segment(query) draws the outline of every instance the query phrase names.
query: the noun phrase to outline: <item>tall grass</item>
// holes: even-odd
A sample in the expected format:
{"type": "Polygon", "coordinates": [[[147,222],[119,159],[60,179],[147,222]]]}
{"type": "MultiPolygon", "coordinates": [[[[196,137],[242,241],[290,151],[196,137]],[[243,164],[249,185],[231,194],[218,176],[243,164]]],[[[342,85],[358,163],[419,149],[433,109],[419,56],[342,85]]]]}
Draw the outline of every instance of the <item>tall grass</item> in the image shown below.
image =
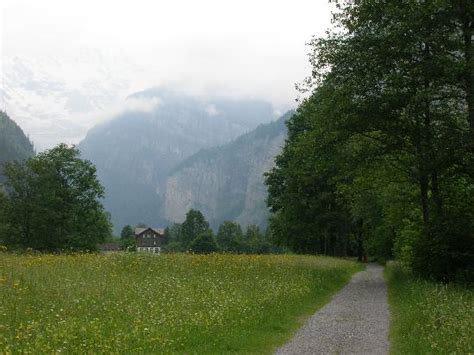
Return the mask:
{"type": "Polygon", "coordinates": [[[391,328],[391,349],[393,354],[463,354],[474,353],[474,292],[472,288],[462,287],[458,285],[448,285],[421,280],[414,277],[409,272],[402,270],[397,264],[389,264],[385,272],[389,282],[389,299],[392,317],[391,328]]]}
{"type": "Polygon", "coordinates": [[[179,352],[183,353],[262,352],[270,351],[287,339],[299,324],[299,317],[313,311],[324,303],[361,267],[353,262],[322,257],[297,256],[167,255],[158,256],[137,254],[46,256],[20,256],[0,254],[0,352],[179,352]]]}

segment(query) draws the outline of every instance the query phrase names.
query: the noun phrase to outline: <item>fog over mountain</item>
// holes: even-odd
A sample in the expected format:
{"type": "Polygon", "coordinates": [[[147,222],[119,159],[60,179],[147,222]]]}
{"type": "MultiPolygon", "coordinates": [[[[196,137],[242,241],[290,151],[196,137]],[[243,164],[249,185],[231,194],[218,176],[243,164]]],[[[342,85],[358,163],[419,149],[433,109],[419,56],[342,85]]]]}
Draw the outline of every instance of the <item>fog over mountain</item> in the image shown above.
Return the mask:
{"type": "Polygon", "coordinates": [[[125,224],[143,222],[157,226],[180,221],[188,208],[203,208],[213,225],[227,218],[246,223],[266,224],[265,195],[262,174],[270,166],[285,137],[285,126],[277,119],[293,107],[299,94],[294,86],[310,73],[306,44],[313,36],[323,34],[331,21],[330,6],[326,1],[302,0],[296,4],[284,0],[176,1],[123,0],[118,1],[7,0],[0,2],[0,109],[6,112],[31,140],[39,153],[60,143],[78,144],[84,156],[97,165],[98,174],[106,189],[105,206],[111,213],[116,230],[125,224]]]}
{"type": "Polygon", "coordinates": [[[126,224],[135,224],[141,222],[156,225],[177,221],[182,216],[167,215],[163,208],[169,174],[182,162],[202,149],[220,146],[254,129],[258,124],[267,123],[277,118],[271,104],[257,100],[240,100],[217,97],[198,97],[175,92],[164,88],[155,88],[134,94],[128,98],[136,104],[134,108],[90,130],[86,137],[79,145],[83,157],[92,161],[97,167],[99,176],[106,189],[105,207],[111,212],[116,229],[126,224]]]}
{"type": "Polygon", "coordinates": [[[140,68],[129,61],[123,52],[88,49],[83,49],[68,55],[58,55],[53,53],[31,57],[23,55],[5,56],[3,60],[3,74],[0,89],[0,101],[2,106],[31,137],[40,151],[53,146],[61,142],[76,143],[85,136],[86,132],[98,122],[110,116],[112,112],[124,109],[119,103],[127,96],[133,86],[133,78],[129,75],[139,72],[140,68]],[[115,60],[118,55],[121,60],[115,60]]]}
{"type": "Polygon", "coordinates": [[[322,34],[330,22],[330,7],[326,1],[300,0],[297,5],[284,0],[194,1],[102,0],[85,0],[76,2],[59,0],[5,0],[0,2],[0,108],[8,113],[32,140],[37,150],[41,151],[62,142],[78,144],[93,126],[128,110],[124,105],[126,98],[135,92],[157,85],[169,87],[194,95],[222,96],[237,99],[250,98],[267,101],[282,113],[293,107],[297,94],[294,84],[303,80],[310,71],[305,44],[315,35],[322,34]]]}

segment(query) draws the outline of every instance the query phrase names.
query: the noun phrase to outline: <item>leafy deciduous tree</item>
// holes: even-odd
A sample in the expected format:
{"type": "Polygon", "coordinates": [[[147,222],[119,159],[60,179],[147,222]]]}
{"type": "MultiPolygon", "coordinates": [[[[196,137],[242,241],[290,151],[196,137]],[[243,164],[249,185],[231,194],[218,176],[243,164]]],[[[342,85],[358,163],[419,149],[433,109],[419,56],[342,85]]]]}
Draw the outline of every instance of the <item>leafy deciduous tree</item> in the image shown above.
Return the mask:
{"type": "Polygon", "coordinates": [[[203,254],[209,254],[218,251],[218,247],[213,233],[211,230],[206,230],[200,234],[191,242],[190,246],[190,250],[193,252],[203,254]]]}
{"type": "Polygon", "coordinates": [[[61,144],[54,148],[39,154],[23,163],[15,162],[7,165],[5,169],[7,180],[8,198],[6,210],[6,218],[10,226],[9,233],[4,238],[5,243],[17,247],[24,248],[28,247],[39,250],[54,251],[66,249],[79,250],[95,250],[97,245],[111,235],[111,227],[108,216],[104,210],[100,200],[104,196],[104,191],[96,176],[96,168],[88,161],[80,159],[79,152],[76,148],[61,144]]]}
{"type": "Polygon", "coordinates": [[[240,250],[243,239],[243,235],[242,230],[239,224],[228,221],[224,221],[219,227],[217,235],[217,242],[221,250],[227,252],[237,252],[240,250]]]}
{"type": "Polygon", "coordinates": [[[184,250],[188,250],[193,240],[203,233],[209,231],[209,223],[205,219],[201,212],[197,210],[192,209],[187,212],[185,221],[181,225],[179,239],[179,241],[184,249],[184,250]]]}

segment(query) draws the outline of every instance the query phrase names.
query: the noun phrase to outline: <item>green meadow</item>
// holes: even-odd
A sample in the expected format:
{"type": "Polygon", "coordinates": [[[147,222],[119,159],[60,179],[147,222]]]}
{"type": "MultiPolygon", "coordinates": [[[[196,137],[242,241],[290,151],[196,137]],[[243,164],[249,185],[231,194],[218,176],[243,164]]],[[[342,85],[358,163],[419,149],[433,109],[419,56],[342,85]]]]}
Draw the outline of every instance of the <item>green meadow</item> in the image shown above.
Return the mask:
{"type": "Polygon", "coordinates": [[[110,255],[79,254],[75,255],[22,255],[0,254],[0,352],[46,353],[59,352],[154,352],[208,353],[227,352],[255,353],[268,352],[288,340],[305,318],[329,300],[362,266],[350,261],[324,257],[278,255],[274,256],[211,255],[170,254],[161,256],[119,253],[110,255]]]}
{"type": "Polygon", "coordinates": [[[391,311],[391,327],[390,336],[392,354],[466,354],[474,352],[474,289],[453,284],[446,284],[431,282],[417,278],[407,271],[395,264],[388,264],[386,274],[389,284],[389,300],[391,311]]]}

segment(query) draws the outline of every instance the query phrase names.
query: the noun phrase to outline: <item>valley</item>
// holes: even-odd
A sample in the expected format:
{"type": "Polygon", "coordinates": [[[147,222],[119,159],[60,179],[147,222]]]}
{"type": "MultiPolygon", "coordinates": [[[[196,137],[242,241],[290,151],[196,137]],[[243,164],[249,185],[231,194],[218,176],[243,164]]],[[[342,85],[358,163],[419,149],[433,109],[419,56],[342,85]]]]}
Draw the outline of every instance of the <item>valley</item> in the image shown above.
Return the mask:
{"type": "Polygon", "coordinates": [[[272,167],[274,157],[279,153],[286,136],[285,120],[291,116],[277,117],[271,105],[264,101],[245,99],[240,100],[217,97],[202,98],[174,92],[164,88],[154,88],[131,95],[131,99],[140,101],[142,106],[147,105],[147,110],[131,110],[93,128],[79,145],[83,157],[94,163],[106,191],[104,206],[110,213],[116,232],[126,224],[135,225],[139,223],[162,226],[183,222],[186,211],[193,208],[202,210],[214,228],[225,220],[237,221],[243,225],[254,224],[265,227],[268,214],[265,204],[266,190],[263,183],[263,174],[272,167]]]}

